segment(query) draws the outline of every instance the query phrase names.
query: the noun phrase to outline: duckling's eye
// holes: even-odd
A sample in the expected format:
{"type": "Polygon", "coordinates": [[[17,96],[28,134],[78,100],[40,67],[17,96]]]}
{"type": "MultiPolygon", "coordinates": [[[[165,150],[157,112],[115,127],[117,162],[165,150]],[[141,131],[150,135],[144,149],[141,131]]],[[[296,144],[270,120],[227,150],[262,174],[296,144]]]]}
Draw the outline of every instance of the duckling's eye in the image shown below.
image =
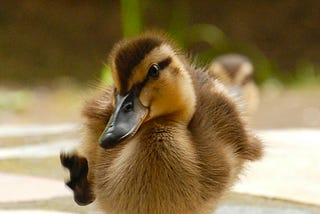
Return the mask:
{"type": "Polygon", "coordinates": [[[129,112],[133,110],[133,103],[131,102],[127,103],[123,108],[123,109],[125,112],[129,112]]]}
{"type": "Polygon", "coordinates": [[[155,78],[159,77],[160,71],[160,66],[158,64],[155,64],[151,65],[151,66],[148,71],[148,76],[154,78],[155,78]]]}

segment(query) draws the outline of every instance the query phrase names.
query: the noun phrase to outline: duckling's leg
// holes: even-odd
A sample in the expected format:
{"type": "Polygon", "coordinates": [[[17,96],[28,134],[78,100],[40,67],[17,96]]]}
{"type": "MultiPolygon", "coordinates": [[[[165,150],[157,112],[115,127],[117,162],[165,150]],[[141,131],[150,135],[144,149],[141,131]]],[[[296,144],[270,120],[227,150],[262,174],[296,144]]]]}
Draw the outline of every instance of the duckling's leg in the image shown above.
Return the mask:
{"type": "Polygon", "coordinates": [[[95,197],[92,190],[92,185],[90,181],[89,181],[87,177],[88,173],[88,164],[86,158],[82,157],[75,153],[61,153],[60,156],[60,160],[62,165],[69,170],[70,174],[70,179],[66,184],[67,186],[73,190],[74,195],[74,199],[76,203],[82,206],[87,205],[94,201],[95,197]]]}

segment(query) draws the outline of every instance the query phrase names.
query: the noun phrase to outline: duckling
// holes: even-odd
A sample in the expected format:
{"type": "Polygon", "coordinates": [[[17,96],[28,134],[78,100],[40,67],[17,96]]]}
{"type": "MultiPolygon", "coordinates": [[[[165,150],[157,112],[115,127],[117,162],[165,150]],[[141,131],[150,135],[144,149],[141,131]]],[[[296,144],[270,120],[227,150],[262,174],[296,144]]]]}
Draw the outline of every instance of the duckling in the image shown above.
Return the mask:
{"type": "Polygon", "coordinates": [[[245,115],[251,118],[255,112],[259,104],[259,91],[256,85],[253,77],[254,73],[254,69],[252,64],[248,58],[242,55],[236,54],[227,54],[219,57],[213,60],[208,69],[210,76],[214,77],[220,81],[228,88],[231,93],[239,99],[239,103],[242,111],[245,115]]]}
{"type": "Polygon", "coordinates": [[[80,205],[87,205],[95,200],[103,212],[112,214],[125,213],[137,214],[162,213],[212,213],[221,198],[229,189],[236,180],[245,162],[259,159],[262,154],[262,144],[246,127],[232,98],[226,92],[220,83],[212,80],[206,72],[191,65],[186,58],[166,36],[152,33],[146,33],[136,37],[122,41],[115,45],[110,55],[110,62],[114,84],[98,90],[97,94],[84,105],[83,115],[85,120],[83,128],[84,135],[83,142],[73,152],[60,154],[62,165],[70,170],[70,180],[66,183],[73,191],[75,201],[80,205]]]}

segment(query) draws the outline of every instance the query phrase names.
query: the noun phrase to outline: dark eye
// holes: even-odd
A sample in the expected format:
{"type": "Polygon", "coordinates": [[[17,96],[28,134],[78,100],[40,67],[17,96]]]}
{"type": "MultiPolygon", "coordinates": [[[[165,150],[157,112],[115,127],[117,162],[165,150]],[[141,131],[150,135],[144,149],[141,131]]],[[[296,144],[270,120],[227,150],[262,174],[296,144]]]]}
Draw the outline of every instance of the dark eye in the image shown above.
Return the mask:
{"type": "Polygon", "coordinates": [[[161,67],[157,64],[153,64],[149,69],[148,74],[149,77],[156,78],[159,76],[160,68],[161,67]]]}
{"type": "Polygon", "coordinates": [[[126,104],[123,108],[125,112],[129,112],[133,110],[133,104],[134,103],[130,102],[126,104]]]}

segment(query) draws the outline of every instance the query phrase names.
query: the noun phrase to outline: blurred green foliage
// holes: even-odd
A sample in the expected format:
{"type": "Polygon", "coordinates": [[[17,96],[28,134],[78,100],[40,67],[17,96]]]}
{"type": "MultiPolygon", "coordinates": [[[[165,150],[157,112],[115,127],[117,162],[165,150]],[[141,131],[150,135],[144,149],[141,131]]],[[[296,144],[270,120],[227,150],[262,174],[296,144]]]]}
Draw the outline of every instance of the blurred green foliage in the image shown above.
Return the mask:
{"type": "MultiPolygon", "coordinates": [[[[306,61],[302,61],[292,72],[281,72],[277,65],[267,58],[261,50],[253,44],[233,40],[227,37],[223,31],[216,26],[209,24],[190,24],[190,19],[191,9],[188,1],[174,1],[170,7],[171,14],[167,14],[163,19],[169,18],[169,24],[164,28],[175,41],[185,50],[195,55],[194,60],[197,65],[201,66],[205,66],[209,63],[216,57],[223,54],[232,53],[239,53],[248,56],[252,61],[256,70],[255,77],[259,85],[270,79],[275,78],[292,86],[305,85],[320,85],[320,80],[319,73],[320,67],[306,61]]],[[[121,7],[122,27],[123,37],[130,37],[148,29],[143,21],[144,13],[150,10],[153,5],[143,0],[121,0],[121,7]]],[[[112,82],[109,66],[104,66],[102,70],[102,78],[104,82],[112,82]]],[[[157,1],[157,4],[166,12],[166,6],[157,1]]]]}
{"type": "Polygon", "coordinates": [[[319,87],[320,85],[320,72],[319,74],[320,69],[320,65],[316,65],[306,60],[300,60],[302,61],[298,62],[295,71],[292,72],[294,75],[282,77],[281,79],[286,80],[286,81],[290,87],[297,87],[308,88],[319,87]]]}
{"type": "Polygon", "coordinates": [[[121,12],[122,22],[123,36],[126,37],[132,36],[137,34],[141,32],[142,28],[142,24],[139,0],[121,0],[121,12]]]}
{"type": "Polygon", "coordinates": [[[32,95],[30,91],[26,90],[19,90],[17,91],[9,91],[11,92],[5,91],[0,91],[0,110],[5,111],[9,110],[12,111],[22,111],[30,104],[30,100],[32,95]]]}
{"type": "Polygon", "coordinates": [[[102,69],[101,74],[102,74],[101,77],[102,82],[107,84],[111,84],[113,80],[112,79],[111,73],[111,69],[109,65],[105,64],[102,69]]]}
{"type": "Polygon", "coordinates": [[[276,78],[289,86],[319,84],[320,61],[319,24],[319,17],[320,1],[309,0],[303,1],[261,1],[254,3],[246,1],[224,1],[158,0],[150,1],[146,0],[96,1],[81,2],[57,1],[21,1],[1,1],[0,14],[0,82],[6,85],[21,85],[25,86],[48,85],[55,86],[55,81],[67,77],[75,80],[80,84],[85,85],[89,82],[101,78],[102,62],[106,62],[107,54],[119,37],[130,37],[143,31],[156,28],[168,32],[171,36],[186,53],[195,56],[194,61],[200,66],[207,65],[213,58],[226,53],[236,53],[247,55],[252,61],[256,69],[256,76],[259,83],[263,83],[270,78],[276,78]]]}

